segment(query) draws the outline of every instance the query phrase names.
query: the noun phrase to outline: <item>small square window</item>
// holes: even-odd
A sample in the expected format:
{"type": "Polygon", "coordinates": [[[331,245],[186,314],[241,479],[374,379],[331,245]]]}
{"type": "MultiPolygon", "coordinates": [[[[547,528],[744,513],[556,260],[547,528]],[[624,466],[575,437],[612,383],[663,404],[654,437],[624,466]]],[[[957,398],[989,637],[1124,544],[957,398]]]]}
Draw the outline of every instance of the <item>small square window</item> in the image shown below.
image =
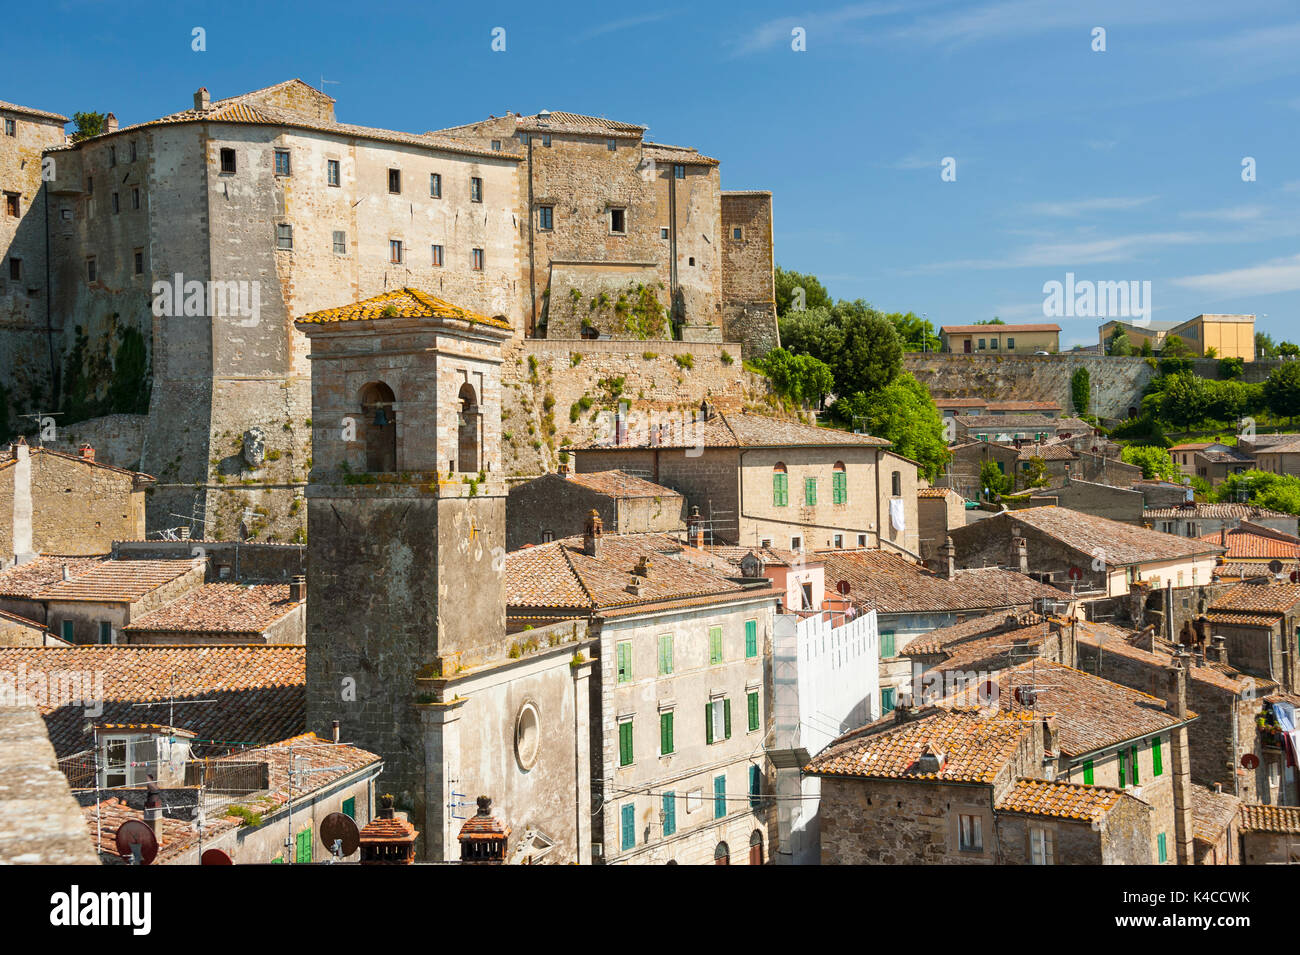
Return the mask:
{"type": "Polygon", "coordinates": [[[4,129],[5,135],[12,137],[16,136],[16,123],[14,119],[6,118],[4,121],[4,129]]]}
{"type": "Polygon", "coordinates": [[[430,176],[430,196],[433,198],[441,198],[441,175],[433,172],[430,176]]]}
{"type": "Polygon", "coordinates": [[[401,171],[398,169],[388,169],[388,191],[392,194],[401,194],[401,171]]]}
{"type": "Polygon", "coordinates": [[[275,149],[274,153],[275,169],[275,175],[278,177],[287,177],[291,175],[291,169],[290,154],[288,150],[275,149]]]}
{"type": "Polygon", "coordinates": [[[220,151],[220,163],[221,173],[226,174],[232,174],[236,172],[237,166],[236,153],[233,148],[222,148],[220,151]]]}
{"type": "Polygon", "coordinates": [[[665,227],[660,229],[660,233],[661,239],[669,239],[669,229],[665,227]]]}
{"type": "Polygon", "coordinates": [[[86,266],[87,282],[94,283],[97,279],[97,266],[95,257],[88,257],[86,260],[86,266]]]}
{"type": "Polygon", "coordinates": [[[293,232],[292,225],[288,224],[277,224],[276,229],[277,248],[283,250],[292,250],[293,246],[293,232]]]}
{"type": "Polygon", "coordinates": [[[431,245],[431,264],[435,267],[442,267],[444,264],[444,249],[442,245],[431,245]]]}
{"type": "Polygon", "coordinates": [[[674,177],[677,179],[685,179],[685,165],[681,164],[674,164],[674,177]]]}
{"type": "Polygon", "coordinates": [[[617,140],[613,138],[609,138],[607,141],[607,151],[617,151],[617,140]]]}
{"type": "Polygon", "coordinates": [[[550,148],[552,144],[551,141],[551,134],[542,134],[542,145],[547,148],[550,148]]]}
{"type": "Polygon", "coordinates": [[[9,279],[12,281],[20,281],[22,276],[21,263],[21,258],[11,257],[9,260],[9,279]]]}
{"type": "Polygon", "coordinates": [[[538,228],[542,231],[551,231],[553,228],[553,206],[540,206],[538,210],[538,228]]]}
{"type": "Polygon", "coordinates": [[[136,210],[140,208],[141,199],[140,198],[140,191],[138,187],[134,187],[132,190],[132,208],[136,210]]]}
{"type": "Polygon", "coordinates": [[[734,240],[742,240],[742,227],[734,227],[732,231],[732,236],[734,240]]]}
{"type": "Polygon", "coordinates": [[[134,274],[138,275],[142,275],[144,270],[144,259],[142,250],[135,250],[133,254],[134,264],[134,274]]]}
{"type": "Polygon", "coordinates": [[[403,261],[403,242],[400,240],[390,240],[390,264],[401,264],[403,261]]]}
{"type": "Polygon", "coordinates": [[[16,217],[20,216],[20,197],[18,193],[6,193],[5,198],[6,214],[12,217],[16,217]]]}
{"type": "Polygon", "coordinates": [[[610,232],[614,234],[626,234],[626,210],[621,208],[612,208],[610,211],[610,232]]]}
{"type": "Polygon", "coordinates": [[[692,257],[688,257],[688,265],[692,267],[695,265],[695,259],[692,255],[692,257]]]}
{"type": "Polygon", "coordinates": [[[484,267],[484,250],[476,248],[472,250],[472,269],[476,271],[482,271],[484,267]]]}
{"type": "Polygon", "coordinates": [[[859,534],[857,538],[857,546],[860,548],[865,548],[867,545],[867,534],[859,534]]]}
{"type": "Polygon", "coordinates": [[[327,185],[334,187],[340,186],[341,182],[340,162],[337,160],[327,160],[327,185]]]}
{"type": "Polygon", "coordinates": [[[501,141],[499,139],[491,140],[491,149],[494,151],[501,151],[502,145],[501,141]]]}
{"type": "Polygon", "coordinates": [[[478,177],[471,177],[471,202],[482,202],[482,194],[483,190],[482,179],[478,177]]]}
{"type": "Polygon", "coordinates": [[[333,252],[337,254],[346,254],[347,250],[347,245],[346,232],[341,230],[336,230],[332,232],[333,248],[333,252]]]}

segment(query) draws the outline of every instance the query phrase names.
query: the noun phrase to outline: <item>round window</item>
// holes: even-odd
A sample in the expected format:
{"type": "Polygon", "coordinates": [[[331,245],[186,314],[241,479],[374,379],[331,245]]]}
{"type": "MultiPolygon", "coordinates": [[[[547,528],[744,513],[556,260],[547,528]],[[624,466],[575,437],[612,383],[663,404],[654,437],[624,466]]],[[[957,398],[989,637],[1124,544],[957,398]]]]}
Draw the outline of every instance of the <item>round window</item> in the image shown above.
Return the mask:
{"type": "Polygon", "coordinates": [[[532,701],[528,701],[521,707],[516,719],[515,734],[515,746],[516,756],[521,769],[528,771],[536,763],[540,736],[539,716],[536,706],[532,701]]]}

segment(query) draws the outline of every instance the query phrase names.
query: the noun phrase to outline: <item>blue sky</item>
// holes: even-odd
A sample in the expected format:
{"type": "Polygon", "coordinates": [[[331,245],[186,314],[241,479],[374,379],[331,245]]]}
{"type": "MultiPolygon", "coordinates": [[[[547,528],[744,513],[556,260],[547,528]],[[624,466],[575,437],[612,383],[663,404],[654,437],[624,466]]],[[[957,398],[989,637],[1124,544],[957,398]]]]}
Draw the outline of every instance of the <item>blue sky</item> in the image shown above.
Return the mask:
{"type": "MultiPolygon", "coordinates": [[[[1043,321],[1043,284],[1051,280],[1150,281],[1155,321],[1182,320],[1200,312],[1253,312],[1275,337],[1300,338],[1300,11],[1294,0],[1149,0],[829,3],[616,4],[312,3],[57,2],[8,10],[10,45],[0,66],[0,99],[61,111],[113,110],[124,125],[188,107],[201,84],[217,99],[296,76],[318,86],[323,75],[342,121],[418,132],[512,110],[564,109],[646,124],[657,141],[691,145],[722,160],[723,188],[773,190],[778,263],[817,274],[837,297],[864,298],[882,309],[923,311],[936,324],[965,323],[998,315],[1008,321],[1043,321]],[[506,52],[491,51],[493,27],[506,28],[506,52]],[[206,52],[191,50],[192,28],[206,29],[206,52]],[[956,181],[941,181],[943,158],[956,159],[956,181]],[[1256,181],[1242,181],[1243,158],[1255,159],[1256,181]],[[795,27],[806,33],[806,51],[790,49],[795,27]],[[1093,51],[1095,27],[1105,28],[1106,52],[1093,51]]],[[[1096,319],[1063,319],[1063,343],[1095,342],[1096,319]]]]}

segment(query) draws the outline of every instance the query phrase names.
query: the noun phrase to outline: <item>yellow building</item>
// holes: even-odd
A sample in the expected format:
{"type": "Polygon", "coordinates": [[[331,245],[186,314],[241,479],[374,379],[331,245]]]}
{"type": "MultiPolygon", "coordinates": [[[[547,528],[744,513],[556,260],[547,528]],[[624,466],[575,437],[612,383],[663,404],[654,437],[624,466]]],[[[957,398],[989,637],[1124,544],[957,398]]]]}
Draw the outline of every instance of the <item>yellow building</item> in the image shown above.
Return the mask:
{"type": "Polygon", "coordinates": [[[1056,324],[979,324],[958,326],[942,326],[940,330],[944,351],[964,353],[1033,354],[1038,352],[1055,353],[1059,350],[1059,340],[1060,326],[1056,324]]]}
{"type": "Polygon", "coordinates": [[[1099,342],[1104,353],[1115,330],[1120,327],[1135,351],[1140,350],[1144,341],[1150,340],[1153,350],[1160,351],[1169,336],[1178,335],[1194,355],[1204,357],[1208,349],[1215,348],[1215,357],[1239,357],[1251,362],[1255,359],[1254,326],[1255,316],[1251,314],[1201,314],[1182,323],[1152,322],[1139,326],[1123,321],[1111,320],[1099,326],[1099,342]]]}

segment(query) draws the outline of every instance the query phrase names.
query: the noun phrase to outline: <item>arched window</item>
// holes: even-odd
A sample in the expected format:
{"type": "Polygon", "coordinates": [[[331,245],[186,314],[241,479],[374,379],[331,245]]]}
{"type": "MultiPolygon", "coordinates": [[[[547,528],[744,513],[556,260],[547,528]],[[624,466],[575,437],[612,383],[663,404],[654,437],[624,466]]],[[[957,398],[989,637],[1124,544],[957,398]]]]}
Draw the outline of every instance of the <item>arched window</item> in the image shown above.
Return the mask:
{"type": "Polygon", "coordinates": [[[842,461],[837,461],[833,467],[833,504],[842,505],[847,503],[847,475],[845,466],[842,461]]]}
{"type": "Polygon", "coordinates": [[[773,467],[773,500],[774,506],[788,506],[788,475],[786,467],[783,463],[779,462],[773,467]]]}
{"type": "Polygon", "coordinates": [[[726,841],[718,843],[715,849],[714,857],[716,865],[729,865],[729,849],[726,841]]]}
{"type": "Polygon", "coordinates": [[[457,471],[474,473],[480,470],[479,460],[481,417],[477,396],[472,385],[467,382],[461,386],[458,397],[460,402],[458,424],[457,471]]]}
{"type": "Polygon", "coordinates": [[[763,836],[761,830],[755,829],[752,833],[749,842],[749,865],[763,865],[763,836]]]}
{"type": "Polygon", "coordinates": [[[366,457],[366,472],[391,472],[396,470],[396,427],[394,407],[395,395],[391,388],[381,381],[365,385],[361,394],[362,421],[365,435],[366,457]]]}

